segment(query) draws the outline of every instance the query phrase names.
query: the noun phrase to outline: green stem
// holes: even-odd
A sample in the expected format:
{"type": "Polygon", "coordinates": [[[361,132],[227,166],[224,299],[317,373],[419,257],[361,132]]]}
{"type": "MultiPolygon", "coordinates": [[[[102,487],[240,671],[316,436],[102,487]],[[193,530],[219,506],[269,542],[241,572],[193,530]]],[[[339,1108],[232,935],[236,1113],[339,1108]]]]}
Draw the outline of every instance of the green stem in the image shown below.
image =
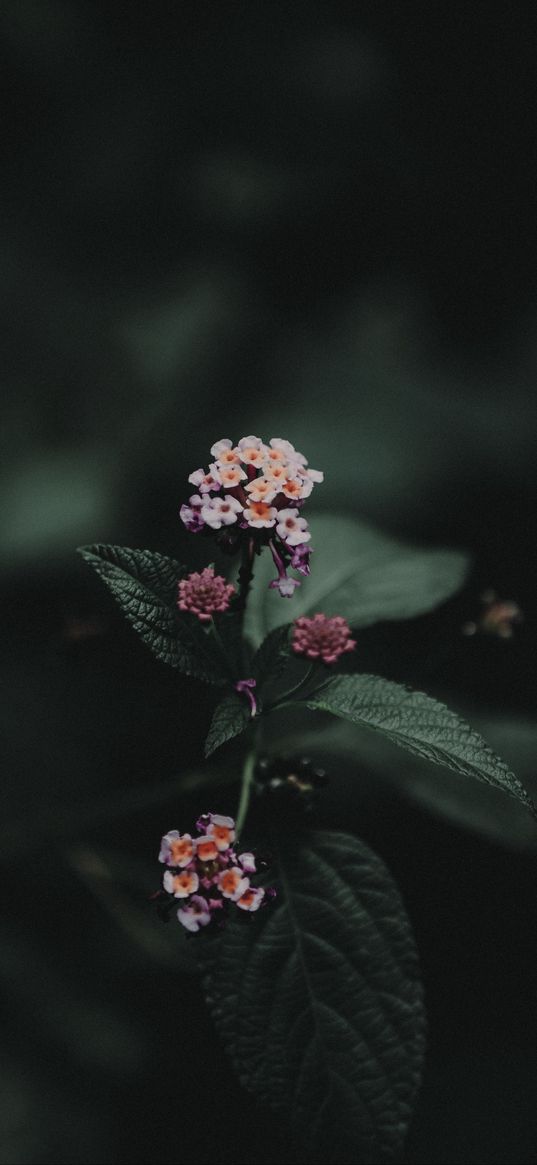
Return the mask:
{"type": "Polygon", "coordinates": [[[214,616],[212,616],[211,621],[209,626],[212,634],[223,656],[226,657],[226,652],[222,640],[215,623],[214,616]]]}
{"type": "Polygon", "coordinates": [[[235,676],[234,670],[230,663],[225,647],[215,623],[214,616],[212,616],[209,626],[209,632],[212,636],[218,648],[223,660],[225,666],[231,680],[234,680],[235,676]]]}
{"type": "Polygon", "coordinates": [[[243,769],[242,778],[241,789],[236,818],[236,834],[237,840],[247,815],[257,755],[255,748],[246,755],[243,769]]]}
{"type": "Polygon", "coordinates": [[[242,563],[239,572],[239,592],[235,602],[235,610],[244,612],[247,602],[248,595],[253,578],[253,564],[255,552],[255,543],[253,538],[249,538],[243,548],[242,563]]]}

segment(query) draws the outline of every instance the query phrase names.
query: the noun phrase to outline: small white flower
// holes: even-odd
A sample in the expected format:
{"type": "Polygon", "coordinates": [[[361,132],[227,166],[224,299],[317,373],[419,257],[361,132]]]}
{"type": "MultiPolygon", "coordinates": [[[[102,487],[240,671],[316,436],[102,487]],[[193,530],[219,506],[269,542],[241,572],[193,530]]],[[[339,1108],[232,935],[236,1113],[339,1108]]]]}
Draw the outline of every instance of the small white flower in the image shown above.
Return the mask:
{"type": "Polygon", "coordinates": [[[264,478],[272,482],[278,486],[282,486],[289,477],[291,472],[287,464],[276,463],[278,464],[269,464],[265,465],[263,473],[264,478]]]}
{"type": "Polygon", "coordinates": [[[254,502],[259,502],[261,501],[269,503],[274,499],[278,491],[277,487],[273,482],[262,476],[248,483],[245,488],[246,492],[250,495],[250,500],[254,502]]]}
{"type": "Polygon", "coordinates": [[[233,830],[235,826],[235,820],[228,816],[211,813],[209,815],[210,821],[210,825],[226,828],[230,830],[233,830]]]}
{"type": "Polygon", "coordinates": [[[232,448],[232,441],[229,439],[222,439],[215,443],[211,448],[211,455],[215,458],[219,457],[221,453],[232,448]]]}
{"type": "Polygon", "coordinates": [[[307,528],[308,524],[306,520],[298,515],[296,510],[291,508],[279,511],[278,518],[277,532],[281,539],[286,542],[288,546],[295,546],[301,544],[310,540],[311,536],[307,528]]]}
{"type": "Polygon", "coordinates": [[[300,581],[284,575],[270,582],[269,589],[278,589],[281,597],[293,597],[295,588],[301,585],[300,581]]]}
{"type": "Polygon", "coordinates": [[[202,508],[201,514],[204,522],[213,529],[217,530],[224,526],[231,525],[237,521],[237,515],[241,512],[243,508],[239,502],[227,493],[224,498],[211,498],[202,508]]]}
{"type": "Polygon", "coordinates": [[[284,453],[288,461],[303,466],[307,464],[307,460],[304,455],[297,451],[289,441],[279,438],[271,438],[269,443],[272,449],[279,450],[284,453]]]}
{"type": "Polygon", "coordinates": [[[238,447],[241,451],[247,448],[257,449],[261,449],[263,445],[262,440],[255,436],[251,435],[246,437],[241,438],[238,443],[238,447]]]}
{"type": "Polygon", "coordinates": [[[189,475],[188,482],[198,487],[201,493],[205,493],[219,490],[221,486],[216,466],[211,466],[207,474],[202,467],[189,475]]]}
{"type": "Polygon", "coordinates": [[[258,469],[264,466],[266,458],[266,448],[262,444],[259,448],[255,446],[246,446],[238,450],[238,455],[241,463],[258,469]]]}
{"type": "Polygon", "coordinates": [[[266,528],[274,526],[278,513],[276,509],[265,502],[261,501],[257,502],[252,502],[249,507],[245,507],[243,515],[250,525],[255,528],[266,528]]]}
{"type": "Polygon", "coordinates": [[[218,877],[217,882],[218,887],[223,897],[236,901],[245,893],[249,886],[249,879],[243,875],[242,871],[236,866],[232,866],[221,872],[218,877]]]}
{"type": "Polygon", "coordinates": [[[249,887],[248,888],[241,897],[237,901],[237,905],[242,909],[252,912],[258,910],[265,896],[265,890],[261,887],[257,888],[249,887]]]}
{"type": "Polygon", "coordinates": [[[322,483],[324,480],[324,472],[313,469],[307,468],[301,465],[298,468],[299,475],[311,480],[312,483],[322,483]]]}
{"type": "Polygon", "coordinates": [[[167,870],[163,877],[163,885],[165,890],[177,898],[187,898],[192,894],[196,893],[199,887],[199,879],[198,874],[194,871],[188,870],[184,870],[179,874],[174,874],[171,870],[167,870]]]}
{"type": "Polygon", "coordinates": [[[238,860],[243,870],[247,873],[256,873],[256,861],[253,853],[249,852],[246,852],[238,855],[238,860]]]}
{"type": "Polygon", "coordinates": [[[220,479],[223,487],[229,489],[236,488],[242,481],[246,479],[246,474],[240,465],[230,465],[232,466],[225,467],[221,466],[219,472],[220,479]]]}
{"type": "Polygon", "coordinates": [[[285,496],[292,500],[307,498],[311,493],[313,489],[313,483],[310,479],[303,477],[290,477],[282,484],[281,489],[285,496]]]}
{"type": "Polygon", "coordinates": [[[211,914],[209,906],[205,899],[201,896],[194,895],[191,899],[189,905],[178,909],[177,914],[179,920],[185,928],[192,932],[197,932],[202,927],[208,925],[211,921],[211,914]]]}

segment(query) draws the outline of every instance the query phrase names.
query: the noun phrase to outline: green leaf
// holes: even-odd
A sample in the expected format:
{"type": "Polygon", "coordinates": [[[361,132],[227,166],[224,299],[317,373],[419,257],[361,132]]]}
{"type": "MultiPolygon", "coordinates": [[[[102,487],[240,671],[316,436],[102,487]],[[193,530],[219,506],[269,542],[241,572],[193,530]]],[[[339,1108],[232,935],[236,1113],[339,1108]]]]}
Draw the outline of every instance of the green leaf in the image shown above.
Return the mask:
{"type": "Polygon", "coordinates": [[[233,694],[227,697],[219,703],[214,712],[205,744],[205,756],[207,757],[226,742],[245,731],[251,719],[251,711],[249,702],[246,697],[233,694]]]}
{"type": "Polygon", "coordinates": [[[419,1079],[424,1043],[422,996],[413,937],[398,891],[382,861],[363,842],[343,833],[316,833],[270,838],[279,897],[251,921],[240,917],[230,922],[221,936],[199,945],[207,1001],[242,1084],[300,1128],[312,1154],[324,1161],[376,1161],[391,1157],[400,1148],[411,1114],[419,1079]]]}
{"type": "Polygon", "coordinates": [[[269,551],[265,550],[256,562],[255,579],[245,618],[245,630],[257,645],[272,628],[299,616],[322,612],[328,615],[342,614],[354,628],[365,627],[379,621],[411,618],[428,612],[449,598],[463,583],[468,565],[466,556],[460,552],[443,549],[416,548],[397,541],[356,520],[328,515],[316,515],[311,520],[312,547],[311,575],[303,580],[291,599],[284,599],[274,590],[267,589],[276,572],[269,551]]]}
{"type": "Polygon", "coordinates": [[[228,677],[225,662],[216,645],[202,628],[187,616],[181,616],[176,605],[178,581],[185,570],[175,561],[155,552],[99,544],[79,548],[79,552],[103,580],[136,632],[159,660],[187,674],[211,683],[222,684],[228,677]]]}
{"type": "Polygon", "coordinates": [[[508,767],[467,723],[444,705],[421,692],[413,691],[399,684],[371,675],[349,675],[330,678],[304,701],[309,708],[332,713],[359,726],[380,732],[391,741],[407,751],[466,776],[472,776],[517,798],[536,816],[536,811],[531,799],[521,783],[508,767]]]}
{"type": "Polygon", "coordinates": [[[278,678],[284,670],[290,658],[290,624],[273,629],[265,639],[253,658],[252,671],[259,687],[278,678]]]}
{"type": "MultiPolygon", "coordinates": [[[[331,774],[330,797],[340,813],[360,811],[362,804],[368,812],[382,812],[387,797],[393,805],[399,797],[419,803],[425,810],[466,830],[480,834],[496,844],[511,849],[537,852],[537,824],[526,805],[513,797],[507,797],[502,789],[478,781],[461,779],[460,774],[438,766],[423,758],[402,750],[379,732],[360,732],[353,723],[334,717],[310,716],[306,704],[300,717],[295,706],[287,727],[283,723],[267,747],[278,755],[302,754],[311,757],[331,774]]],[[[535,757],[537,753],[537,723],[507,719],[483,720],[473,708],[471,714],[472,723],[492,747],[500,753],[517,774],[533,800],[537,801],[537,776],[535,770],[535,757]]]]}

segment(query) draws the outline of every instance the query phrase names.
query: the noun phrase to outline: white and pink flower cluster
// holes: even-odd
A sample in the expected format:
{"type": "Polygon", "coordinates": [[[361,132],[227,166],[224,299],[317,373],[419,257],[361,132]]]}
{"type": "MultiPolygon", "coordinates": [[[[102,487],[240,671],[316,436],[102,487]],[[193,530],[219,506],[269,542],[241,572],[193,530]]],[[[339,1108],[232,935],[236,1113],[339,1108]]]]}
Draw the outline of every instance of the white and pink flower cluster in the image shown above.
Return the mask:
{"type": "Polygon", "coordinates": [[[256,860],[252,852],[237,853],[234,847],[235,835],[235,821],[230,817],[209,813],[201,816],[196,824],[200,836],[192,837],[188,832],[182,835],[176,830],[169,831],[161,840],[159,861],[167,866],[163,879],[163,889],[159,896],[168,898],[168,906],[179,900],[178,919],[187,930],[194,933],[207,926],[215,919],[222,919],[226,908],[232,903],[244,912],[255,912],[276,894],[274,890],[250,885],[250,875],[256,873],[256,860]]]}
{"type": "Polygon", "coordinates": [[[216,442],[211,449],[212,462],[207,472],[202,467],[190,474],[188,481],[198,490],[180,510],[180,516],[187,529],[193,532],[207,530],[228,532],[228,527],[254,535],[259,543],[268,543],[278,570],[278,577],[271,584],[283,597],[290,597],[300,582],[287,576],[287,566],[291,566],[303,575],[309,574],[310,534],[307,521],[300,512],[304,502],[310,495],[315,484],[323,481],[323,472],[308,468],[307,459],[288,441],[281,438],[271,438],[267,446],[259,437],[251,435],[240,439],[236,446],[227,438],[216,442]]]}

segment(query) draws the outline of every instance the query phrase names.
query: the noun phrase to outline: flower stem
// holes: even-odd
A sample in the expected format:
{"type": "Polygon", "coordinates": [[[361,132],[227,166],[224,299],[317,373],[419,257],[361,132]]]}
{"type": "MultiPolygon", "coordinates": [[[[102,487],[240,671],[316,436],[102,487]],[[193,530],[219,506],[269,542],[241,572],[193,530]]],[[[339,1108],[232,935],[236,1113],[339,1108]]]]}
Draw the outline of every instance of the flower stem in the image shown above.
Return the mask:
{"type": "Polygon", "coordinates": [[[241,789],[236,818],[236,834],[238,839],[241,830],[247,815],[257,754],[254,748],[246,756],[243,769],[242,778],[241,789]]]}
{"type": "Polygon", "coordinates": [[[239,593],[235,605],[235,610],[240,611],[244,611],[253,578],[253,563],[255,551],[255,543],[252,537],[244,544],[242,562],[238,575],[239,587],[239,593]]]}
{"type": "Polygon", "coordinates": [[[234,680],[234,671],[230,663],[228,652],[227,652],[218,630],[213,616],[208,626],[209,633],[211,634],[215,642],[222,657],[222,659],[231,680],[234,680]]]}

